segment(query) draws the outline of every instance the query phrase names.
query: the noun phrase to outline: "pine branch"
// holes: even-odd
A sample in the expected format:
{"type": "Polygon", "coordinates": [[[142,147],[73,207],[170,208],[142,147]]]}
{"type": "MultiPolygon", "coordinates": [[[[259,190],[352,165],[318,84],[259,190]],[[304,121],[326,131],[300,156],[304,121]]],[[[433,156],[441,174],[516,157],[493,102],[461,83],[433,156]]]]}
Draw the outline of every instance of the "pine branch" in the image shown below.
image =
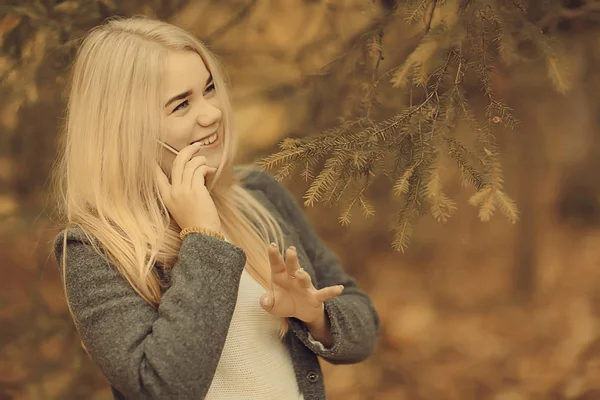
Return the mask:
{"type": "Polygon", "coordinates": [[[283,181],[286,177],[293,173],[297,168],[297,164],[293,163],[289,163],[276,170],[278,171],[274,174],[274,178],[279,181],[283,181]]]}
{"type": "Polygon", "coordinates": [[[474,187],[478,190],[482,189],[485,184],[484,176],[465,159],[464,155],[470,152],[456,140],[452,138],[445,138],[446,150],[451,158],[456,162],[460,170],[463,183],[467,186],[469,185],[474,187]]]}
{"type": "Polygon", "coordinates": [[[504,190],[504,179],[500,154],[496,140],[497,128],[515,129],[519,122],[512,109],[494,90],[494,77],[500,62],[509,65],[524,60],[518,53],[521,43],[527,41],[533,43],[544,58],[549,80],[560,93],[569,89],[568,64],[563,57],[557,42],[547,36],[533,23],[527,20],[527,0],[459,0],[455,2],[431,0],[409,0],[404,2],[404,13],[409,22],[422,21],[422,37],[403,62],[377,77],[384,50],[383,29],[375,24],[365,33],[359,59],[340,78],[350,83],[343,118],[358,113],[364,117],[351,127],[339,127],[312,138],[298,139],[283,143],[280,155],[265,158],[264,165],[282,168],[281,176],[289,175],[293,164],[299,165],[304,179],[314,179],[305,196],[305,204],[343,202],[344,206],[339,219],[343,225],[350,223],[354,207],[359,206],[366,216],[375,212],[366,197],[367,182],[382,174],[391,181],[393,194],[403,200],[394,228],[394,248],[403,251],[409,243],[414,219],[429,212],[439,222],[447,221],[458,206],[443,190],[442,160],[449,156],[460,172],[463,185],[474,187],[476,191],[468,202],[478,208],[479,219],[487,222],[497,210],[512,222],[518,221],[518,211],[515,203],[504,190]],[[400,111],[390,113],[377,102],[380,86],[385,84],[398,90],[399,104],[409,104],[400,111]],[[476,115],[469,103],[465,90],[466,82],[478,82],[487,102],[482,115],[476,115]],[[460,119],[468,123],[475,144],[468,146],[457,139],[455,130],[460,119]],[[325,165],[315,178],[312,167],[324,157],[325,165]],[[379,110],[384,118],[374,117],[379,110]]]}
{"type": "Polygon", "coordinates": [[[339,220],[342,225],[349,225],[351,220],[351,211],[355,204],[358,202],[362,209],[366,217],[374,215],[374,208],[366,200],[364,195],[366,190],[369,186],[371,181],[367,175],[364,184],[351,199],[345,209],[341,214],[339,220]]]}
{"type": "Polygon", "coordinates": [[[408,193],[410,186],[410,180],[412,177],[415,170],[418,165],[416,164],[406,169],[401,177],[397,181],[393,188],[394,194],[398,196],[401,196],[408,193]]]}
{"type": "Polygon", "coordinates": [[[279,165],[285,163],[290,163],[295,161],[299,159],[309,151],[307,148],[301,147],[299,148],[285,149],[278,153],[272,154],[265,157],[257,163],[259,167],[269,170],[273,170],[279,165]]]}
{"type": "Polygon", "coordinates": [[[335,178],[339,172],[339,169],[342,163],[340,159],[342,155],[338,153],[327,160],[323,169],[311,184],[304,197],[305,201],[305,206],[312,206],[313,204],[321,199],[325,191],[330,188],[335,184],[335,178]]]}
{"type": "Polygon", "coordinates": [[[408,78],[415,67],[420,66],[427,62],[444,43],[440,40],[441,34],[447,34],[448,30],[444,24],[439,24],[434,27],[422,40],[413,52],[409,56],[402,66],[396,70],[391,81],[394,88],[405,88],[408,83],[408,78]]]}
{"type": "Polygon", "coordinates": [[[408,0],[406,6],[404,13],[406,22],[410,23],[418,21],[422,19],[427,8],[428,4],[436,0],[408,0]]]}
{"type": "Polygon", "coordinates": [[[456,209],[456,203],[447,197],[443,192],[439,171],[440,166],[438,159],[433,163],[433,167],[429,175],[429,178],[425,187],[425,194],[430,204],[430,210],[434,218],[439,222],[446,222],[448,219],[456,209]]]}
{"type": "Polygon", "coordinates": [[[313,160],[307,160],[304,162],[304,166],[301,173],[301,177],[307,182],[313,179],[314,177],[313,173],[312,168],[316,162],[313,160]]]}
{"type": "Polygon", "coordinates": [[[494,198],[492,194],[493,189],[488,186],[475,194],[470,198],[469,203],[474,206],[479,208],[478,216],[482,222],[488,222],[493,214],[495,210],[494,198]]]}
{"type": "Polygon", "coordinates": [[[496,202],[501,211],[507,218],[513,224],[517,222],[519,218],[518,213],[519,215],[515,201],[512,199],[502,191],[498,191],[494,194],[496,194],[496,202]]]}
{"type": "Polygon", "coordinates": [[[341,169],[338,174],[338,176],[335,180],[335,185],[330,191],[327,196],[324,200],[325,204],[332,205],[339,202],[341,198],[344,194],[352,182],[351,176],[343,169],[341,169]]]}
{"type": "Polygon", "coordinates": [[[405,199],[405,202],[398,215],[397,221],[394,227],[395,235],[394,240],[392,244],[394,249],[398,251],[404,252],[408,246],[413,232],[413,221],[419,216],[419,209],[418,194],[421,181],[417,178],[412,186],[410,185],[411,188],[405,199]]]}

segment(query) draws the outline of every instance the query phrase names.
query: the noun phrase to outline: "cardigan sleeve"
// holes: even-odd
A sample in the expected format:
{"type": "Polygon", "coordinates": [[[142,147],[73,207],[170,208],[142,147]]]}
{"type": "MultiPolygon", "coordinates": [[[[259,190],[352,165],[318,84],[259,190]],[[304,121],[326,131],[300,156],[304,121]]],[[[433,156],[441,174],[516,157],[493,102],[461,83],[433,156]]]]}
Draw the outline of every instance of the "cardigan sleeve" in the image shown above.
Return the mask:
{"type": "Polygon", "coordinates": [[[317,289],[337,285],[344,285],[344,291],[339,295],[324,302],[325,312],[330,322],[333,344],[331,348],[325,348],[322,344],[311,339],[306,323],[294,318],[289,318],[290,327],[299,339],[316,354],[333,364],[349,364],[362,361],[372,354],[379,338],[380,322],[379,317],[371,301],[365,292],[361,290],[355,280],[344,272],[338,258],[320,239],[309,223],[301,207],[289,191],[267,172],[256,168],[256,178],[263,189],[266,196],[297,231],[302,245],[314,268],[317,280],[314,284],[317,289]]]}
{"type": "Polygon", "coordinates": [[[234,245],[206,235],[191,232],[183,240],[178,259],[171,272],[171,286],[164,293],[159,306],[155,308],[146,303],[119,272],[83,238],[84,234],[76,228],[67,231],[66,275],[62,275],[63,232],[59,233],[54,243],[55,255],[62,278],[66,280],[67,295],[81,339],[92,359],[112,385],[128,399],[203,399],[212,381],[225,341],[237,299],[239,283],[246,259],[244,251],[234,245]]]}

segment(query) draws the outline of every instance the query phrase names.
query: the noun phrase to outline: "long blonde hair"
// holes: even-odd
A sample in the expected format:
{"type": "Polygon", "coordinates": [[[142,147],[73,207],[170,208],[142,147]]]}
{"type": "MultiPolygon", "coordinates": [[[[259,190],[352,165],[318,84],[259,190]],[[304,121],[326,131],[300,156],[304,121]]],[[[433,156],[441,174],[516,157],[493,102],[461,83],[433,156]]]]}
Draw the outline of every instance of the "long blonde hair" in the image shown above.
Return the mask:
{"type": "MultiPolygon", "coordinates": [[[[224,232],[230,241],[244,250],[247,257],[246,270],[267,290],[270,286],[270,269],[267,250],[268,242],[275,241],[282,252],[285,246],[281,228],[274,218],[241,184],[249,170],[241,169],[234,175],[233,166],[236,138],[232,112],[223,70],[217,59],[200,41],[187,31],[168,23],[139,16],[128,18],[112,18],[89,32],[79,47],[73,67],[66,118],[59,154],[52,175],[52,191],[56,198],[56,210],[60,221],[65,223],[62,264],[63,277],[66,277],[66,231],[75,225],[81,228],[98,254],[104,256],[93,240],[98,240],[106,254],[107,260],[112,263],[141,297],[155,308],[160,302],[162,285],[154,267],[171,268],[176,263],[181,243],[179,233],[181,229],[169,215],[156,184],[154,165],[162,160],[163,150],[158,142],[164,132],[161,119],[160,85],[165,57],[169,50],[189,50],[200,55],[212,75],[223,106],[224,151],[218,171],[209,188],[222,222],[224,232]]],[[[288,330],[287,320],[283,317],[280,332],[281,339],[288,330]]],[[[77,321],[69,305],[66,282],[63,278],[63,285],[70,312],[76,325],[77,321]]]]}

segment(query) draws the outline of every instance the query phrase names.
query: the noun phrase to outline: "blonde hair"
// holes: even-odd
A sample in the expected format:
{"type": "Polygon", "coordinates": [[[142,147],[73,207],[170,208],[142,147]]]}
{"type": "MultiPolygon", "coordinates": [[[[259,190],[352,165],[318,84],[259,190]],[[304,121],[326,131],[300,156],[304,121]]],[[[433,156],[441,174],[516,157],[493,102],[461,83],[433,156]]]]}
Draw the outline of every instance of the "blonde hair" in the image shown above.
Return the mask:
{"type": "MultiPolygon", "coordinates": [[[[222,103],[224,150],[218,171],[209,188],[222,222],[223,230],[231,242],[244,250],[247,256],[246,271],[266,289],[270,287],[271,276],[267,250],[268,242],[275,241],[282,252],[285,246],[281,228],[275,219],[240,183],[250,171],[244,168],[234,175],[233,166],[236,138],[232,112],[223,70],[215,56],[191,33],[168,23],[139,16],[128,18],[112,18],[88,32],[78,50],[72,73],[65,126],[58,157],[52,176],[53,193],[56,197],[56,209],[60,220],[65,222],[62,263],[64,291],[72,318],[78,325],[69,303],[66,284],[66,232],[71,227],[79,225],[97,253],[112,263],[141,297],[155,308],[160,302],[162,285],[155,271],[155,264],[160,268],[171,268],[176,263],[182,241],[179,237],[180,228],[170,216],[158,189],[154,169],[156,162],[162,161],[163,150],[158,142],[164,131],[161,118],[160,85],[164,61],[169,50],[184,50],[196,52],[204,61],[213,78],[222,103]],[[98,240],[107,256],[96,246],[94,239],[98,240]]],[[[289,328],[285,317],[281,320],[280,339],[284,336],[289,328]]]]}

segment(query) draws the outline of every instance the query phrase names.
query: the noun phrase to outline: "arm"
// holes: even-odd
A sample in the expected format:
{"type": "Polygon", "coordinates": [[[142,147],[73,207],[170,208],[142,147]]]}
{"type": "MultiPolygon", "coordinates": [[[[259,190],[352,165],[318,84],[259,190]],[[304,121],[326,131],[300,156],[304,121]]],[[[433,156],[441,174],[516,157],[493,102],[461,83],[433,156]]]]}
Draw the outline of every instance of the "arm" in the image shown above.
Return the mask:
{"type": "Polygon", "coordinates": [[[290,326],[299,339],[316,354],[333,364],[348,364],[363,361],[374,351],[379,335],[379,317],[369,298],[358,286],[355,280],[344,272],[336,255],[325,246],[309,223],[303,211],[290,192],[269,174],[258,170],[255,178],[262,187],[266,196],[297,231],[301,242],[315,270],[317,281],[314,286],[318,289],[339,284],[344,285],[345,289],[339,296],[325,301],[325,315],[328,320],[333,344],[331,348],[324,348],[321,344],[317,343],[308,336],[309,330],[305,323],[295,318],[288,318],[290,326]]]}
{"type": "MultiPolygon", "coordinates": [[[[77,321],[80,335],[92,358],[113,386],[130,399],[204,399],[214,375],[224,344],[237,298],[239,283],[246,259],[243,250],[231,244],[206,235],[191,233],[184,238],[179,254],[179,259],[172,269],[172,286],[165,292],[158,309],[151,307],[139,296],[122,276],[87,244],[68,232],[66,282],[69,301],[77,321]]],[[[63,232],[55,239],[55,256],[61,269],[63,232]]]]}

